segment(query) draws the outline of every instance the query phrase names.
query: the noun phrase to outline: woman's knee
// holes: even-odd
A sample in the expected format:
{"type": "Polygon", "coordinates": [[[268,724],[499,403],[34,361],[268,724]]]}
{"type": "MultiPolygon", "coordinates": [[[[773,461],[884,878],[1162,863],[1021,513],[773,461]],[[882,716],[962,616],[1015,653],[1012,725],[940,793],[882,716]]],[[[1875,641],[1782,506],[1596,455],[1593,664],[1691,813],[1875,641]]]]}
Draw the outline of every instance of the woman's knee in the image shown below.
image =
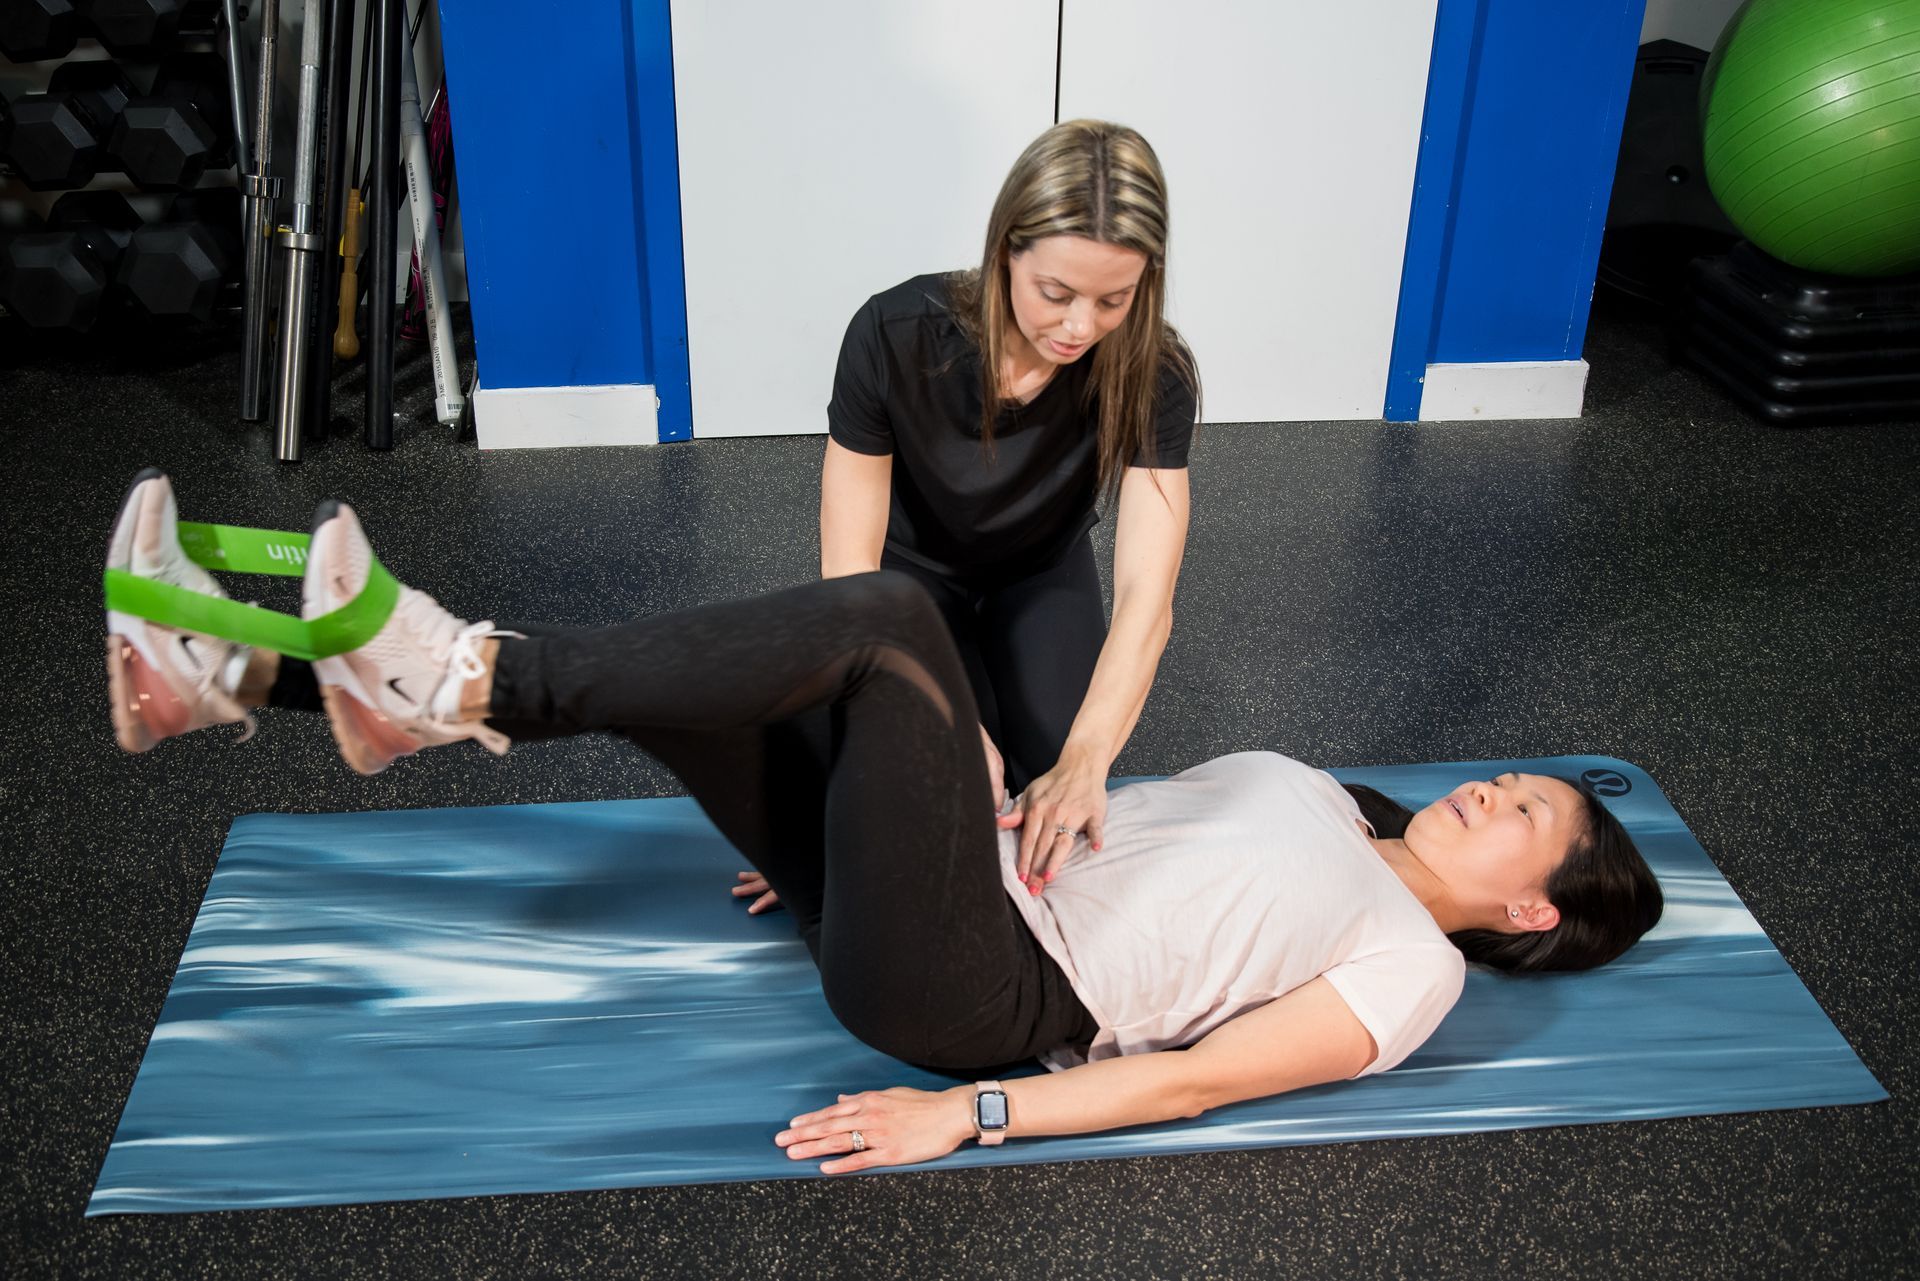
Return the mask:
{"type": "Polygon", "coordinates": [[[936,681],[960,667],[956,647],[945,618],[924,585],[909,575],[883,570],[830,581],[839,593],[835,604],[861,643],[901,655],[917,667],[933,673],[936,681]]]}
{"type": "Polygon", "coordinates": [[[871,623],[885,635],[896,627],[909,635],[922,634],[929,628],[945,629],[944,620],[926,587],[910,575],[894,570],[879,570],[830,581],[840,594],[842,606],[856,617],[871,623]]]}

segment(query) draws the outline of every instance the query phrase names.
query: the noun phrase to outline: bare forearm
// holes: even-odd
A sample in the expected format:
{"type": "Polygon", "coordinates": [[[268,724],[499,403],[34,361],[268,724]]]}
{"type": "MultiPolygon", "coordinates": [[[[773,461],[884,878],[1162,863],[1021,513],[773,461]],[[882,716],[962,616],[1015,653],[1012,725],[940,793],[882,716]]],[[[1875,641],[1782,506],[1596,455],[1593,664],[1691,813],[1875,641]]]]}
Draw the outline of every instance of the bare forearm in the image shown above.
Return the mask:
{"type": "Polygon", "coordinates": [[[1173,598],[1184,548],[1188,506],[1187,476],[1184,470],[1157,472],[1131,468],[1121,487],[1114,558],[1114,613],[1108,636],[1102,648],[1088,692],[1067,738],[1068,749],[1092,760],[1103,771],[1110,767],[1132,732],[1143,709],[1171,631],[1173,598]]]}
{"type": "MultiPolygon", "coordinates": [[[[1009,1138],[1085,1133],[1194,1117],[1209,1109],[1354,1076],[1375,1060],[1377,1048],[1371,1034],[1323,976],[1263,1006],[1234,1017],[1185,1050],[1166,1050],[1103,1060],[1058,1073],[1006,1081],[1009,1138]]],[[[796,1159],[831,1157],[820,1168],[828,1174],[936,1159],[973,1137],[974,1086],[964,1085],[937,1092],[900,1088],[842,1096],[835,1105],[795,1118],[774,1140],[796,1159]],[[880,1139],[878,1149],[848,1153],[849,1135],[854,1128],[880,1139]]]]}
{"type": "Polygon", "coordinates": [[[1142,712],[1172,629],[1171,599],[1134,599],[1117,602],[1113,622],[1102,648],[1089,689],[1069,733],[1067,743],[1094,756],[1102,770],[1110,766],[1130,736],[1142,712]]]}
{"type": "MultiPolygon", "coordinates": [[[[1009,1097],[1009,1138],[1086,1133],[1197,1116],[1202,1109],[1201,1094],[1176,1054],[1162,1053],[1108,1059],[1062,1071],[1002,1083],[1009,1097]]],[[[948,1091],[971,1136],[974,1087],[967,1084],[948,1091]]]]}
{"type": "MultiPolygon", "coordinates": [[[[1105,1059],[1061,1072],[1004,1083],[1009,1103],[1009,1136],[1082,1133],[1197,1116],[1211,1108],[1353,1077],[1373,1061],[1378,1051],[1371,1035],[1323,976],[1262,1007],[1228,1021],[1192,1047],[1105,1059]]],[[[971,1085],[951,1093],[964,1102],[964,1117],[971,1126],[971,1085]]]]}

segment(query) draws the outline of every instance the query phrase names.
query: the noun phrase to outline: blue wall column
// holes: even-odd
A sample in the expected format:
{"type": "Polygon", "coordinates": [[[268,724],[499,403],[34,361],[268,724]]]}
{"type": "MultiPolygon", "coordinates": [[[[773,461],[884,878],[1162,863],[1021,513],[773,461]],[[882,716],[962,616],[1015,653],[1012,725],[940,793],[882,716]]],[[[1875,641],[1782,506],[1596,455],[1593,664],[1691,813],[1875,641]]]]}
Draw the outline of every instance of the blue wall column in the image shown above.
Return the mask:
{"type": "Polygon", "coordinates": [[[635,158],[633,169],[633,205],[639,216],[641,285],[646,301],[648,368],[659,399],[660,440],[688,440],[692,434],[686,298],[669,0],[628,0],[622,7],[628,21],[628,72],[635,158]]]}
{"type": "Polygon", "coordinates": [[[691,426],[667,0],[569,0],[562,21],[547,21],[509,0],[441,0],[441,16],[475,339],[484,388],[492,389],[652,384],[660,401],[660,439],[687,439],[691,426]]]}
{"type": "Polygon", "coordinates": [[[1583,347],[1601,239],[1643,17],[1644,0],[1542,5],[1535,0],[1440,0],[1384,417],[1405,422],[1419,417],[1422,381],[1428,364],[1575,360],[1583,347]]]}

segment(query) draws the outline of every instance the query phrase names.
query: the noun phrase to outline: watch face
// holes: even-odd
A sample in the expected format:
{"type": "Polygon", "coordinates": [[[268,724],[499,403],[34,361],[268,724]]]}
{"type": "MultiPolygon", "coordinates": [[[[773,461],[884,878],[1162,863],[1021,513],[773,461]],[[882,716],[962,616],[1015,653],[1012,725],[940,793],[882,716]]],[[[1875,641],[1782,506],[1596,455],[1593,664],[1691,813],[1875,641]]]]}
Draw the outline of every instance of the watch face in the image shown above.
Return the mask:
{"type": "Polygon", "coordinates": [[[1005,1092],[993,1091],[980,1093],[976,1099],[976,1115],[979,1127],[984,1130],[1005,1129],[1008,1125],[1008,1110],[1005,1092]]]}

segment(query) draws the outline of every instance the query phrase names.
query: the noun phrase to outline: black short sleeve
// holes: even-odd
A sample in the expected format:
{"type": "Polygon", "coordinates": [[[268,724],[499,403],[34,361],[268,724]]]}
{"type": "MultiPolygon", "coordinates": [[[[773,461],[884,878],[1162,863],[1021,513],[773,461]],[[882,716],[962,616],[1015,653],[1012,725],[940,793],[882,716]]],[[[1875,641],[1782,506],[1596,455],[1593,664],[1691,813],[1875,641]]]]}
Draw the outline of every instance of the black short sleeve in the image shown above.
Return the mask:
{"type": "MultiPolygon", "coordinates": [[[[982,370],[978,348],[953,308],[953,277],[944,273],[921,274],[873,296],[853,317],[843,338],[828,412],[830,437],[848,451],[891,458],[891,487],[885,549],[895,558],[974,584],[1008,581],[1058,563],[1098,520],[1098,400],[1088,394],[1092,362],[1084,358],[1062,368],[1027,403],[1001,406],[992,426],[992,448],[982,444],[982,370]]],[[[1135,466],[1186,467],[1197,397],[1165,366],[1155,389],[1154,429],[1135,466]]]]}
{"type": "Polygon", "coordinates": [[[1134,467],[1177,469],[1187,467],[1197,408],[1194,391],[1180,375],[1170,360],[1162,364],[1155,402],[1155,438],[1151,449],[1140,451],[1130,463],[1134,467]]]}
{"type": "Polygon", "coordinates": [[[874,456],[891,455],[895,448],[891,420],[886,409],[889,377],[880,316],[872,299],[857,312],[848,326],[840,351],[828,413],[830,438],[855,453],[874,456]]]}

